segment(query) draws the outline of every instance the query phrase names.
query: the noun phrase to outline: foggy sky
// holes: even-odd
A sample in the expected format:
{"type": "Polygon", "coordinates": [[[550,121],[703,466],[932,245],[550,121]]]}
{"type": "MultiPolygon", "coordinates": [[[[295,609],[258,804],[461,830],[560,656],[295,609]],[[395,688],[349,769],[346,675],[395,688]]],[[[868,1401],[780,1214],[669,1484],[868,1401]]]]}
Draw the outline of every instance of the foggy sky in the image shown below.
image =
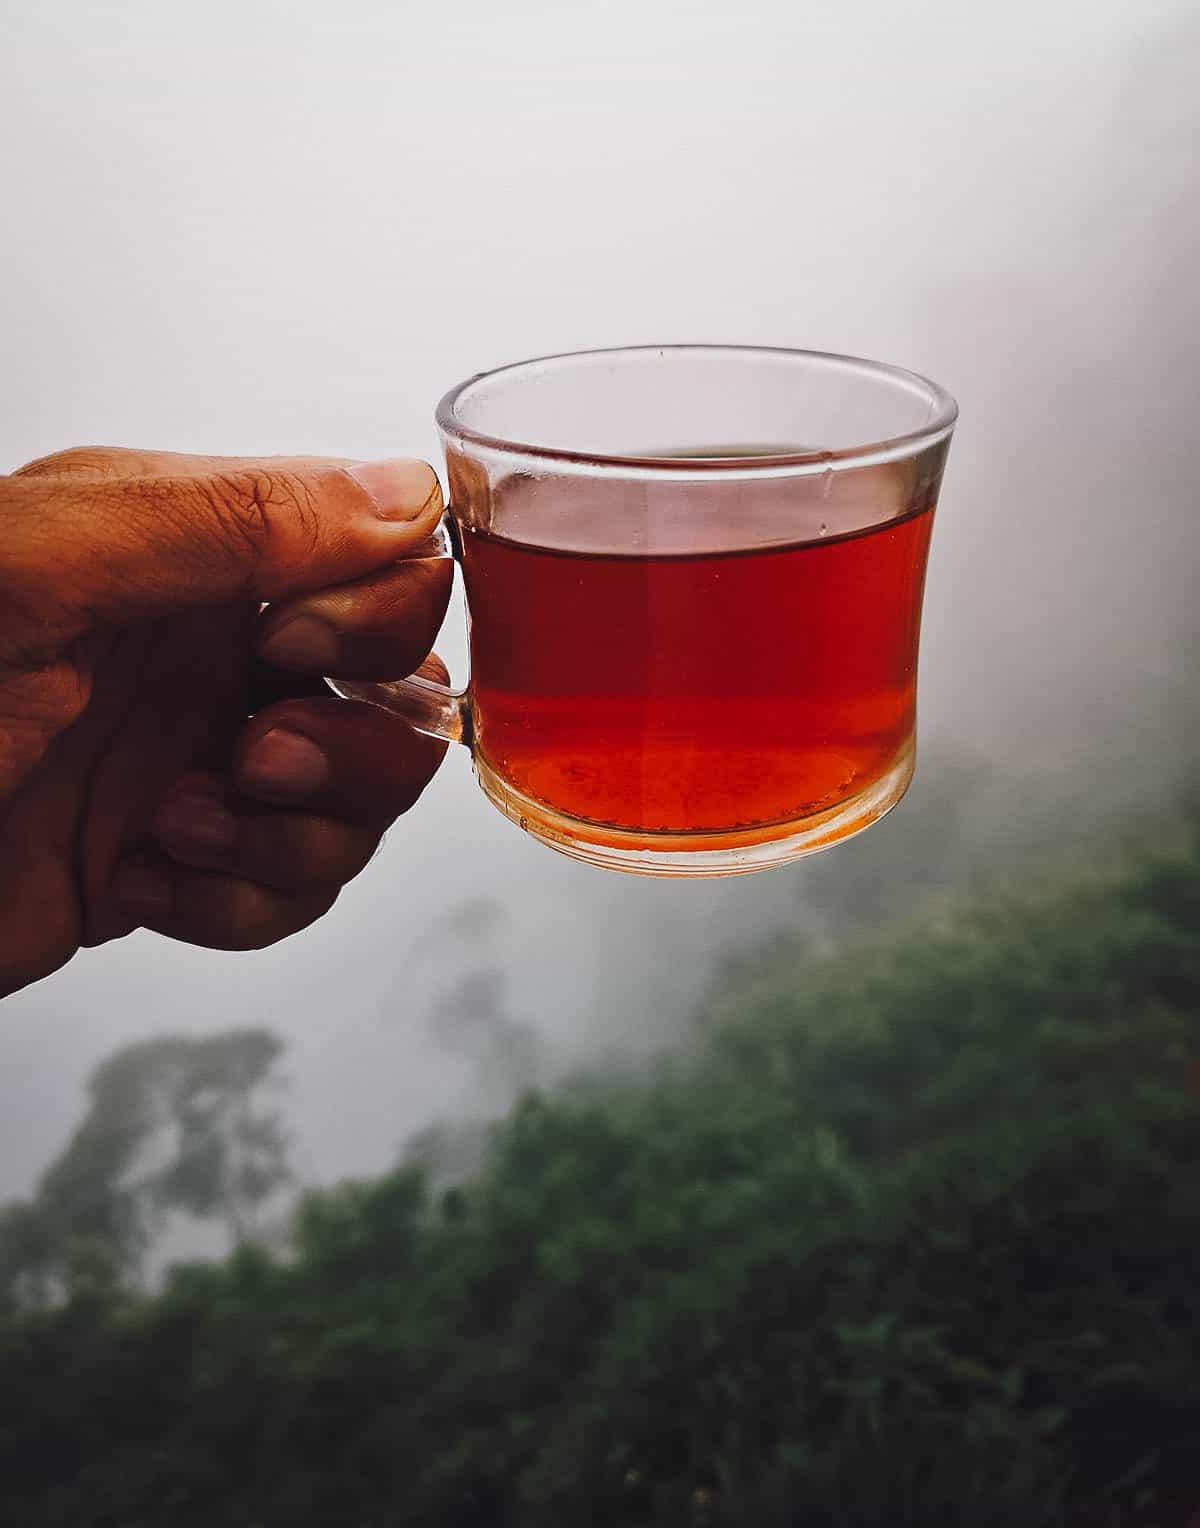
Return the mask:
{"type": "MultiPolygon", "coordinates": [[[[237,454],[436,455],[432,404],[459,377],[523,356],[604,344],[699,340],[792,345],[874,356],[923,370],[955,392],[962,409],[935,533],[922,652],[921,748],[953,747],[1026,778],[1065,781],[1082,817],[1124,800],[1149,807],[1195,752],[1194,584],[1200,339],[1196,91],[1200,33],[1186,6],[1151,3],[813,4],[752,0],[731,8],[622,0],[598,9],[552,4],[218,3],[199,8],[65,1],[6,19],[0,58],[0,335],[0,471],[67,445],[90,442],[237,454]]],[[[647,1043],[655,1014],[670,1019],[700,990],[713,952],[800,914],[808,868],[702,886],[646,882],[599,873],[534,846],[483,802],[460,751],[324,924],[272,951],[235,956],[192,950],[142,934],[94,953],[0,1008],[0,1198],[26,1189],[80,1113],[82,1078],[115,1045],[157,1032],[264,1022],[288,1038],[300,1168],[315,1180],[381,1168],[417,1125],[473,1106],[480,1084],[468,1060],[440,1045],[428,1009],[468,959],[504,969],[506,1009],[539,1027],[556,1059],[647,1043]],[[447,913],[475,898],[500,909],[475,932],[446,929],[447,913]]],[[[454,608],[440,649],[463,672],[461,609],[454,608]]]]}

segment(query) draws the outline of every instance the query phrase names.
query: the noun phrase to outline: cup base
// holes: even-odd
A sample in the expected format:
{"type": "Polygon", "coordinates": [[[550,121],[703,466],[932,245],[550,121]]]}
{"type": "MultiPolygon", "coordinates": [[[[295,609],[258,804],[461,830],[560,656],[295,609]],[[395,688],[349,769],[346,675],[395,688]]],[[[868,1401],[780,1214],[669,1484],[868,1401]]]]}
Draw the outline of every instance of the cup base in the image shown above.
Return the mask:
{"type": "Polygon", "coordinates": [[[597,867],[645,876],[710,878],[759,872],[823,850],[862,832],[885,815],[904,795],[915,771],[915,745],[910,741],[900,752],[887,772],[861,791],[824,811],[808,817],[739,832],[639,833],[612,829],[563,814],[515,790],[478,754],[474,762],[483,792],[506,817],[547,847],[597,867]]]}

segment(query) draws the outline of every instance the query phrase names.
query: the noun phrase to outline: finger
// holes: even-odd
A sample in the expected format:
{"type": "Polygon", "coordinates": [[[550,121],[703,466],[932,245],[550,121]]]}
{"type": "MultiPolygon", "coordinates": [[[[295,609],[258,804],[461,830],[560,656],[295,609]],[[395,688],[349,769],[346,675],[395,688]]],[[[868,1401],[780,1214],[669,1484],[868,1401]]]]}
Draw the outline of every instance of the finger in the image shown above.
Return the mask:
{"type": "Polygon", "coordinates": [[[381,838],[382,824],[351,823],[327,816],[249,802],[235,794],[228,783],[215,776],[194,775],[178,782],[160,805],[152,821],[152,832],[162,850],[176,863],[202,869],[216,870],[281,891],[295,893],[335,888],[351,880],[369,863],[381,838]]]}
{"type": "Polygon", "coordinates": [[[235,749],[234,780],[239,791],[251,800],[283,804],[359,823],[384,823],[412,807],[437,770],[446,750],[445,742],[416,733],[407,723],[383,708],[332,698],[284,702],[256,715],[243,730],[235,749]]]}
{"type": "Polygon", "coordinates": [[[232,457],[111,447],[73,447],[32,461],[15,470],[13,478],[36,478],[57,480],[118,481],[141,477],[194,477],[251,467],[268,469],[283,462],[292,467],[320,467],[332,465],[329,457],[232,457]]]}
{"type": "Polygon", "coordinates": [[[265,659],[284,668],[346,678],[389,679],[410,674],[430,650],[444,619],[452,584],[452,563],[447,559],[421,559],[401,563],[357,581],[272,607],[265,617],[257,648],[265,659]]]}
{"type": "Polygon", "coordinates": [[[54,477],[43,464],[0,481],[0,506],[5,526],[5,574],[17,599],[36,613],[52,599],[55,609],[89,622],[126,622],[234,600],[275,601],[353,580],[399,559],[428,541],[443,511],[440,484],[428,464],[407,460],[362,464],[300,460],[237,461],[181,472],[178,458],[167,457],[164,472],[111,477],[89,470],[54,477]]]}
{"type": "Polygon", "coordinates": [[[294,894],[278,891],[235,876],[179,866],[161,856],[145,853],[122,862],[109,889],[116,917],[187,943],[215,949],[248,950],[264,948],[303,929],[330,910],[338,894],[336,887],[294,894]]]}

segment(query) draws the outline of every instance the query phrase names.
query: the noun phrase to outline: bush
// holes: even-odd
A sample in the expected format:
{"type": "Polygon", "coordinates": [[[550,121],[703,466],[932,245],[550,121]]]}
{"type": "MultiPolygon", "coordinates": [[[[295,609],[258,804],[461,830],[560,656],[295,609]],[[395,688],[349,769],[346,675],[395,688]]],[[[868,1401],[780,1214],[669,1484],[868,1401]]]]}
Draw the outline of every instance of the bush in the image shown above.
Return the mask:
{"type": "Polygon", "coordinates": [[[696,1054],[637,1084],[588,1082],[525,1100],[497,1130],[482,1173],[433,1199],[416,1168],[311,1196],[298,1219],[294,1258],[283,1264],[246,1250],[221,1266],[182,1268],[156,1299],[83,1293],[58,1310],[9,1314],[0,1327],[0,1475],[21,1528],[305,1528],[722,1525],[803,1528],[953,1524],[1183,1527],[1200,1498],[1200,868],[1194,833],[1144,851],[1119,865],[965,904],[947,903],[922,923],[823,960],[784,940],[728,968],[703,1007],[696,1054]]]}

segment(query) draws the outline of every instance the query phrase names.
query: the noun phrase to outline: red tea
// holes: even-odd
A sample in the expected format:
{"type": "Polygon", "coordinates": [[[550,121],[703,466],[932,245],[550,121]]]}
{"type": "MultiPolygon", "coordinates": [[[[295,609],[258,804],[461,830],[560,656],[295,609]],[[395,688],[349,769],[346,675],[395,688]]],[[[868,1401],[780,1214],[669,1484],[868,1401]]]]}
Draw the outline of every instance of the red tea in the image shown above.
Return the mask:
{"type": "Polygon", "coordinates": [[[866,789],[892,766],[912,736],[920,604],[933,511],[924,509],[860,533],[733,553],[638,555],[541,549],[473,528],[463,534],[478,748],[485,762],[518,791],[567,815],[620,830],[640,832],[731,832],[787,823],[828,809],[866,789]]]}

